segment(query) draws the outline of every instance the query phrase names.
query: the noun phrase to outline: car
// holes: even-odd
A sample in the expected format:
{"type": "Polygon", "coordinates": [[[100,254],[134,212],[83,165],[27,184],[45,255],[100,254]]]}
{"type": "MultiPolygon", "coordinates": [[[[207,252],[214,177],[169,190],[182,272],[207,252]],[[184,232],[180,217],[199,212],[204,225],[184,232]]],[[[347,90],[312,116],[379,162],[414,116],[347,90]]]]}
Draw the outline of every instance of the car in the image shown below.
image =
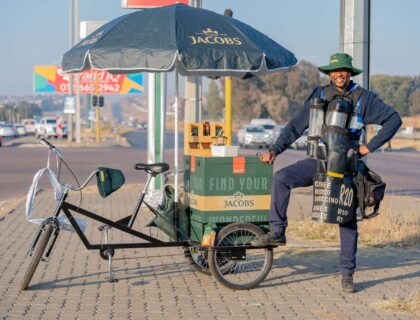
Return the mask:
{"type": "Polygon", "coordinates": [[[272,139],[273,137],[273,143],[276,142],[276,141],[280,135],[284,130],[286,126],[287,125],[276,125],[273,130],[272,139]]]}
{"type": "Polygon", "coordinates": [[[24,125],[22,124],[16,124],[14,125],[16,133],[19,136],[25,136],[26,134],[26,130],[24,125]]]}
{"type": "Polygon", "coordinates": [[[66,123],[62,123],[62,130],[57,129],[58,123],[56,118],[52,117],[44,117],[46,118],[42,118],[40,122],[36,124],[36,129],[35,134],[37,138],[43,137],[50,138],[54,137],[55,138],[63,138],[67,137],[67,127],[66,123]]]}
{"type": "Polygon", "coordinates": [[[17,136],[16,131],[13,124],[9,123],[5,123],[0,126],[0,136],[4,137],[2,138],[9,137],[7,138],[12,138],[17,136]]]}
{"type": "Polygon", "coordinates": [[[307,142],[308,134],[308,130],[305,130],[302,135],[301,137],[300,137],[294,142],[289,146],[292,148],[298,150],[302,150],[307,148],[307,142]]]}
{"type": "Polygon", "coordinates": [[[0,135],[0,148],[2,145],[2,137],[0,135]]]}
{"type": "Polygon", "coordinates": [[[29,134],[35,134],[36,126],[36,121],[33,119],[24,119],[20,122],[25,126],[26,133],[29,134]]]}
{"type": "Polygon", "coordinates": [[[238,139],[239,146],[246,148],[252,146],[261,148],[265,147],[266,148],[270,146],[272,142],[271,134],[267,133],[262,125],[244,125],[238,133],[237,137],[238,139]]]}

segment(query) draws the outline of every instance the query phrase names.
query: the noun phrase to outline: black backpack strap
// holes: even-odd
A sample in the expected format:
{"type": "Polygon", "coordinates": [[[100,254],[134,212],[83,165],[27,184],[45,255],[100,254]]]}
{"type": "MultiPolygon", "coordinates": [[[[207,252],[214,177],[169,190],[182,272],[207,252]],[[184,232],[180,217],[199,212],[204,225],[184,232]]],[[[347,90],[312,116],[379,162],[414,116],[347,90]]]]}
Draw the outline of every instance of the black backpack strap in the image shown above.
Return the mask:
{"type": "Polygon", "coordinates": [[[324,99],[329,102],[331,102],[335,95],[337,95],[337,91],[330,85],[327,85],[323,87],[324,93],[324,99]]]}
{"type": "Polygon", "coordinates": [[[360,98],[363,93],[363,89],[362,87],[358,85],[352,92],[351,95],[353,107],[355,107],[360,98]]]}

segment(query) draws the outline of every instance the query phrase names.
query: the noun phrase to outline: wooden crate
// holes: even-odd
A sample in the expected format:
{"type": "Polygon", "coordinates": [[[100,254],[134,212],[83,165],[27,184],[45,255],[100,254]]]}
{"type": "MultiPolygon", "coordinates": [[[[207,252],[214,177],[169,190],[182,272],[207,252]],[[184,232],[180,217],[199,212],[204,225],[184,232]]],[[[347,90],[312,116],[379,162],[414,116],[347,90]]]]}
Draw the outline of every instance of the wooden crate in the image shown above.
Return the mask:
{"type": "Polygon", "coordinates": [[[223,124],[210,123],[210,132],[206,135],[204,131],[204,123],[186,123],[184,130],[184,155],[207,156],[211,156],[211,145],[213,141],[212,137],[219,136],[223,134],[224,128],[223,124]]]}

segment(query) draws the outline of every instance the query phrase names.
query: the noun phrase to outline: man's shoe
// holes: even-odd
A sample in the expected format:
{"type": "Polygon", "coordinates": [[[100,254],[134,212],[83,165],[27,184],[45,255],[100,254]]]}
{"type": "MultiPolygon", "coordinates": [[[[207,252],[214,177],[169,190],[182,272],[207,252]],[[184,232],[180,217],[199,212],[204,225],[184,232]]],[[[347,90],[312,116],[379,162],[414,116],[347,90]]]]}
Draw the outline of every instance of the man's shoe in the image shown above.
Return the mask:
{"type": "Polygon", "coordinates": [[[342,275],[342,290],[347,293],[354,293],[355,291],[353,283],[353,276],[351,275],[342,275]]]}
{"type": "Polygon", "coordinates": [[[286,238],[284,234],[285,233],[276,233],[272,231],[271,231],[266,234],[262,236],[251,242],[252,247],[253,246],[260,246],[273,245],[277,246],[286,244],[286,238]]]}

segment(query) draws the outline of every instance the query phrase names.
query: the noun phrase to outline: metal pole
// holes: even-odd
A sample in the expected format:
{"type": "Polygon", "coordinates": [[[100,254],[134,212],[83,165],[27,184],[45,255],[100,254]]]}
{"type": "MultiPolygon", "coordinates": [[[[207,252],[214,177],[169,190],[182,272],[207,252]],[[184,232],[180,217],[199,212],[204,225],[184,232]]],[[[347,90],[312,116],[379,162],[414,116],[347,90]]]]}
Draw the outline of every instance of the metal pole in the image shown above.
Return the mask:
{"type": "MultiPolygon", "coordinates": [[[[350,54],[353,58],[353,63],[355,67],[361,67],[363,70],[363,74],[353,77],[355,81],[361,84],[365,89],[369,90],[370,86],[369,80],[370,78],[370,18],[371,0],[341,0],[340,5],[340,51],[350,54]]],[[[362,142],[366,144],[367,138],[367,133],[365,130],[365,134],[362,137],[362,142]]],[[[366,157],[363,158],[366,162],[366,157]]]]}
{"type": "MultiPolygon", "coordinates": [[[[74,0],[70,0],[69,2],[70,6],[69,11],[69,48],[73,48],[73,35],[74,9],[74,0]]],[[[72,124],[73,119],[72,118],[72,113],[68,114],[68,141],[71,142],[72,140],[73,128],[72,124]]],[[[69,74],[69,94],[72,95],[73,93],[73,74],[69,74]]]]}
{"type": "MultiPolygon", "coordinates": [[[[76,112],[75,116],[76,120],[76,143],[81,143],[81,115],[80,94],[80,73],[76,74],[76,112]]],[[[74,42],[73,46],[79,42],[80,35],[79,28],[79,0],[75,0],[75,27],[74,42]]]]}
{"type": "Polygon", "coordinates": [[[174,117],[175,125],[175,139],[174,147],[175,155],[174,159],[175,185],[175,203],[179,202],[178,201],[178,173],[179,169],[178,164],[178,149],[179,144],[178,139],[179,132],[178,131],[178,110],[179,88],[179,82],[178,67],[178,63],[176,63],[175,76],[175,86],[176,92],[174,113],[175,113],[174,117]]]}
{"type": "MultiPolygon", "coordinates": [[[[184,119],[185,123],[196,122],[201,122],[202,96],[202,81],[201,77],[195,76],[189,76],[185,78],[185,112],[184,119]]],[[[202,7],[202,2],[199,0],[189,0],[189,5],[193,7],[200,8],[202,7]]]]}
{"type": "MultiPolygon", "coordinates": [[[[164,153],[165,135],[165,131],[167,103],[166,99],[167,95],[167,75],[166,73],[162,73],[161,82],[161,97],[160,95],[161,104],[160,119],[156,120],[160,122],[160,160],[158,161],[164,162],[165,160],[164,153]]],[[[159,175],[160,179],[160,183],[159,188],[163,190],[163,183],[164,185],[163,175],[159,175]]]]}
{"type": "Polygon", "coordinates": [[[341,0],[340,7],[340,51],[350,54],[353,58],[353,63],[355,66],[363,69],[363,74],[354,77],[355,81],[361,84],[364,88],[369,89],[369,78],[370,72],[369,68],[370,46],[370,0],[341,0]]]}
{"type": "MultiPolygon", "coordinates": [[[[99,106],[97,106],[95,107],[96,125],[96,144],[99,144],[100,142],[100,110],[99,106]]],[[[99,82],[98,76],[98,72],[96,69],[94,74],[95,76],[95,95],[98,96],[98,91],[99,93],[98,86],[98,80],[99,82]]],[[[99,100],[99,97],[98,98],[99,100]]]]}
{"type": "MultiPolygon", "coordinates": [[[[232,145],[232,77],[226,77],[225,80],[225,136],[227,137],[227,141],[226,144],[228,145],[232,145]]],[[[233,13],[231,9],[227,9],[224,11],[224,15],[227,16],[232,17],[233,13]]]]}

